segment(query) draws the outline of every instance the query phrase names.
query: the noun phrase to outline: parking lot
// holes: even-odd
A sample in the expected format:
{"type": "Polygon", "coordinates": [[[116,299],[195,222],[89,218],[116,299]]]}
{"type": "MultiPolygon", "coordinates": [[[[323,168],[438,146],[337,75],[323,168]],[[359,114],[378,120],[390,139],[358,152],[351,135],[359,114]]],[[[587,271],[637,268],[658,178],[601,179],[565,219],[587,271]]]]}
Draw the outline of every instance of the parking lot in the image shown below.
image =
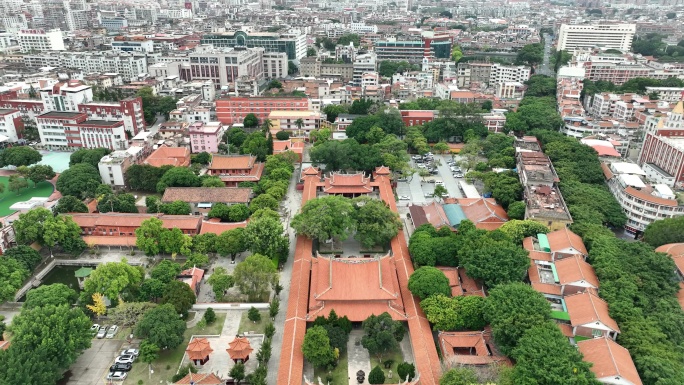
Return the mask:
{"type": "Polygon", "coordinates": [[[118,354],[123,348],[125,341],[114,339],[93,339],[91,348],[87,349],[70,368],[71,375],[66,385],[101,385],[108,384],[106,378],[109,368],[118,354]]]}
{"type": "MultiPolygon", "coordinates": [[[[459,187],[459,181],[462,180],[453,176],[447,161],[453,158],[451,155],[434,155],[434,159],[439,161],[437,164],[437,174],[432,175],[424,178],[425,180],[416,173],[405,182],[400,181],[397,185],[397,194],[399,198],[399,206],[405,206],[412,204],[422,204],[434,201],[433,195],[436,184],[429,181],[442,181],[449,194],[449,197],[458,198],[462,197],[459,187]]],[[[419,170],[420,163],[417,163],[412,159],[410,163],[411,167],[419,170]]],[[[456,156],[454,161],[458,162],[458,157],[456,156]]]]}

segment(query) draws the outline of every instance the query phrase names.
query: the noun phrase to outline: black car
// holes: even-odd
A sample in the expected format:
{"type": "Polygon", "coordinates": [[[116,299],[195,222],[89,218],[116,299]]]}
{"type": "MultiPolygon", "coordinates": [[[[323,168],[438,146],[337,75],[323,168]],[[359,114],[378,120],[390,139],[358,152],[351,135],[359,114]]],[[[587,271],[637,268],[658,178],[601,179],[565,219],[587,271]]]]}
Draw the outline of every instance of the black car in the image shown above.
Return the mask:
{"type": "Polygon", "coordinates": [[[115,363],[115,364],[111,366],[109,371],[112,372],[126,372],[131,370],[132,368],[132,364],[130,363],[115,363]]]}

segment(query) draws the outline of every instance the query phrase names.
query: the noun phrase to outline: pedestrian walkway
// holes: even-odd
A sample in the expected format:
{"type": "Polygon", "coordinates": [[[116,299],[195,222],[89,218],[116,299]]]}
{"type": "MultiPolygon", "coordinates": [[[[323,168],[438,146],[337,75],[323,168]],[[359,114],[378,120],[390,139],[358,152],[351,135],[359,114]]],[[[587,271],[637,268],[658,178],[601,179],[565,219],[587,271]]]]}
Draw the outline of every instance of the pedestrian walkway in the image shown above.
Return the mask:
{"type": "Polygon", "coordinates": [[[368,376],[371,369],[369,351],[361,345],[356,345],[355,342],[363,337],[363,330],[352,330],[349,335],[349,338],[347,343],[348,367],[349,385],[354,385],[358,384],[356,377],[356,373],[360,370],[364,371],[365,377],[364,375],[365,381],[361,384],[368,384],[368,376]]]}

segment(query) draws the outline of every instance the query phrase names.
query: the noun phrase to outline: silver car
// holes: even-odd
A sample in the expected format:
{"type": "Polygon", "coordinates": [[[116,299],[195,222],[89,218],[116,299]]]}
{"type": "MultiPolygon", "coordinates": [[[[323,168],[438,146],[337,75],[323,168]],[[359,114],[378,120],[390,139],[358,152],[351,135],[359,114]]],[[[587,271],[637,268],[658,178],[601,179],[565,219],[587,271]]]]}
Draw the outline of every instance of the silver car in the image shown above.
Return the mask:
{"type": "Polygon", "coordinates": [[[106,326],[102,326],[98,329],[100,330],[97,332],[96,338],[100,339],[105,337],[108,329],[106,326]]]}
{"type": "Polygon", "coordinates": [[[115,361],[115,363],[133,363],[135,359],[135,356],[131,355],[122,355],[118,357],[117,357],[115,361]]]}
{"type": "Polygon", "coordinates": [[[114,381],[124,381],[126,378],[128,373],[126,372],[117,371],[115,372],[110,372],[107,376],[107,380],[114,381]]]}

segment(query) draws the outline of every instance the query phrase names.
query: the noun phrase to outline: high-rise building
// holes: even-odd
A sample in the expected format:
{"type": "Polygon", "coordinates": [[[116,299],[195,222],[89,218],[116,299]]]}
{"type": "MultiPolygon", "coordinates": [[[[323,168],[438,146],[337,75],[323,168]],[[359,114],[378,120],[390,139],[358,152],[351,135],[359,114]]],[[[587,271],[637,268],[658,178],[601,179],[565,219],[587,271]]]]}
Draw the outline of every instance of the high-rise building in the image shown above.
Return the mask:
{"type": "Polygon", "coordinates": [[[284,34],[274,33],[247,33],[243,31],[206,34],[200,40],[200,44],[211,44],[215,47],[220,48],[231,48],[241,46],[252,48],[264,48],[266,52],[283,52],[288,54],[288,60],[293,60],[300,59],[306,56],[307,44],[305,34],[297,33],[288,33],[284,34]]]}
{"type": "Polygon", "coordinates": [[[449,58],[451,54],[452,44],[452,37],[445,34],[438,35],[432,32],[424,32],[419,39],[407,41],[400,41],[393,38],[382,41],[377,41],[374,45],[374,49],[377,55],[379,61],[389,60],[394,61],[408,61],[412,63],[422,63],[423,58],[427,57],[442,58],[449,58]]]}
{"type": "Polygon", "coordinates": [[[599,47],[609,49],[616,49],[624,51],[629,51],[636,31],[636,24],[611,24],[589,25],[574,25],[562,24],[559,30],[557,48],[557,50],[572,50],[578,48],[590,48],[599,47]]]}
{"type": "Polygon", "coordinates": [[[22,52],[27,53],[33,51],[61,51],[66,50],[62,36],[62,32],[58,29],[48,31],[40,29],[29,29],[27,30],[22,30],[16,35],[22,52]]]}
{"type": "Polygon", "coordinates": [[[190,61],[190,72],[192,80],[212,80],[217,89],[227,86],[229,87],[241,77],[257,79],[258,80],[264,78],[263,61],[264,48],[253,48],[251,49],[243,47],[214,49],[210,46],[199,47],[194,53],[189,55],[190,61]]]}

